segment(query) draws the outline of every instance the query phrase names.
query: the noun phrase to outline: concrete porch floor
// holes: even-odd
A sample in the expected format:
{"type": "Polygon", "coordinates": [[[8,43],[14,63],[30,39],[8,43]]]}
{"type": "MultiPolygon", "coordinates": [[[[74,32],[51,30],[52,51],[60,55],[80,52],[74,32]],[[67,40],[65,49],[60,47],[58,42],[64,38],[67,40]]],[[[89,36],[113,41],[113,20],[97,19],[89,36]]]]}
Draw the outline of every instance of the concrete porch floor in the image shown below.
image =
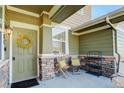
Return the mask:
{"type": "Polygon", "coordinates": [[[39,81],[40,85],[32,87],[35,88],[116,88],[117,86],[113,84],[109,78],[102,76],[98,76],[100,77],[90,74],[87,73],[83,70],[82,69],[80,75],[72,75],[70,72],[69,74],[67,78],[68,79],[63,78],[63,76],[59,76],[54,78],[50,80],[43,81],[39,81]]]}

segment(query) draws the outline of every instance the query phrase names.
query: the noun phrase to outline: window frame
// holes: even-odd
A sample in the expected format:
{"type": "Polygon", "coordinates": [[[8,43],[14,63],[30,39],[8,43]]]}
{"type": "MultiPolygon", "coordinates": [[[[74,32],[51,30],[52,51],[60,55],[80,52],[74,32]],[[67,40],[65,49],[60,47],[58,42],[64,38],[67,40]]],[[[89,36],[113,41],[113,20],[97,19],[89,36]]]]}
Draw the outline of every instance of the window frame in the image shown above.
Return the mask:
{"type": "MultiPolygon", "coordinates": [[[[65,43],[64,44],[64,50],[65,50],[67,49],[65,49],[66,45],[66,41],[61,40],[63,41],[59,40],[52,39],[52,44],[53,44],[53,42],[65,43]]],[[[64,54],[66,53],[66,51],[64,51],[64,53],[63,52],[59,52],[59,54],[64,54]]],[[[52,52],[53,52],[53,51],[52,50],[52,52]]],[[[53,46],[53,45],[52,45],[52,46],[53,46]]]]}
{"type": "MultiPolygon", "coordinates": [[[[58,25],[57,27],[55,25],[54,28],[64,29],[65,31],[62,32],[65,32],[65,40],[57,40],[57,42],[62,42],[62,43],[65,43],[65,46],[64,47],[65,47],[65,50],[64,53],[59,53],[59,54],[69,54],[69,47],[68,47],[68,31],[69,31],[69,28],[66,27],[65,26],[58,25]]],[[[52,36],[52,44],[53,44],[54,41],[56,41],[56,39],[53,38],[53,36],[52,36]]],[[[53,31],[53,28],[52,28],[52,31],[53,31]]],[[[53,46],[53,45],[52,45],[53,46]]],[[[52,52],[53,52],[53,51],[52,52]]]]}

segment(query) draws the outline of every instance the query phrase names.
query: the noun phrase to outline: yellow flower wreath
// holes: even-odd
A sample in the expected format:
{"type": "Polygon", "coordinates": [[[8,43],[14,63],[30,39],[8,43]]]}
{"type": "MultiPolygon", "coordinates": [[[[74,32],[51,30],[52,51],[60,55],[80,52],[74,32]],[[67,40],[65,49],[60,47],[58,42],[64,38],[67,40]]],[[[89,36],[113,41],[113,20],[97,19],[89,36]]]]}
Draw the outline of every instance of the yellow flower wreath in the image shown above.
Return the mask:
{"type": "Polygon", "coordinates": [[[32,46],[32,37],[28,35],[24,34],[20,35],[18,38],[17,36],[16,42],[19,47],[24,49],[29,48],[32,46]],[[26,44],[23,43],[23,39],[24,41],[25,39],[29,42],[26,44]]]}

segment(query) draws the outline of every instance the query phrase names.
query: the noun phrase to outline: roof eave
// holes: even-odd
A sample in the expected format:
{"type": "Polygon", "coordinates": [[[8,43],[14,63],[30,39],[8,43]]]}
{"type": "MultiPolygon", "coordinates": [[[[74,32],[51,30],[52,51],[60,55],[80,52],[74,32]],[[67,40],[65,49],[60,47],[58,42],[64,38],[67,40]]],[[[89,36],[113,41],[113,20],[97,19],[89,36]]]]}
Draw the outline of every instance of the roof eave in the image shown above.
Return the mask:
{"type": "MultiPolygon", "coordinates": [[[[84,32],[79,32],[81,33],[77,32],[86,28],[88,28],[94,25],[97,25],[103,22],[105,22],[105,18],[108,17],[110,18],[110,20],[114,19],[120,16],[124,16],[124,7],[120,9],[119,9],[108,14],[98,18],[90,21],[82,25],[81,25],[78,27],[74,29],[70,29],[73,31],[73,35],[75,33],[79,34],[84,32]]],[[[102,28],[105,27],[104,25],[102,28]]],[[[122,20],[124,20],[123,18],[122,20]]],[[[106,25],[107,25],[107,24],[106,23],[106,25]]],[[[98,26],[98,28],[99,28],[99,27],[98,26]]]]}

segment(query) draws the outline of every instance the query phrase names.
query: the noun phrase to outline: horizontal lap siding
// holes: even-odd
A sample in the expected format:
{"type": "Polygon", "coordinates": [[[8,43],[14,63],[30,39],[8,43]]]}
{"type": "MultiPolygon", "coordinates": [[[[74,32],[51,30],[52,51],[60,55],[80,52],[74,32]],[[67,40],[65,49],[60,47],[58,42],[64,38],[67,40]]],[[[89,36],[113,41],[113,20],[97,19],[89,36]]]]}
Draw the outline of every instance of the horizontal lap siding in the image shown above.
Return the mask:
{"type": "Polygon", "coordinates": [[[0,60],[1,58],[2,54],[1,56],[1,52],[2,48],[1,50],[2,47],[2,43],[1,45],[2,39],[1,40],[2,34],[2,32],[0,30],[0,60]]]}
{"type": "Polygon", "coordinates": [[[43,27],[39,30],[41,30],[39,33],[39,42],[40,40],[39,45],[40,49],[39,50],[40,54],[47,54],[52,52],[52,29],[49,27],[44,27],[46,26],[43,27]]]}
{"type": "Polygon", "coordinates": [[[2,18],[2,8],[0,6],[0,18],[2,18]]]}
{"type": "Polygon", "coordinates": [[[35,17],[24,14],[13,11],[6,9],[5,13],[5,17],[7,24],[8,22],[8,25],[11,20],[14,21],[25,23],[36,25],[40,25],[40,18],[35,17]]]}
{"type": "Polygon", "coordinates": [[[124,31],[118,31],[117,34],[117,43],[118,51],[123,58],[124,56],[124,31]]]}
{"type": "Polygon", "coordinates": [[[79,36],[73,35],[71,31],[69,31],[69,38],[68,36],[69,42],[69,54],[74,55],[78,55],[79,53],[79,36]]]}
{"type": "Polygon", "coordinates": [[[82,54],[87,54],[88,51],[102,51],[103,53],[103,55],[108,56],[114,55],[113,54],[113,45],[112,32],[109,28],[108,30],[104,30],[91,33],[82,35],[79,37],[79,53],[82,54]]]}
{"type": "MultiPolygon", "coordinates": [[[[1,58],[1,49],[2,43],[1,45],[2,39],[1,40],[2,35],[2,32],[0,30],[0,60],[1,58]]],[[[2,8],[0,6],[0,19],[1,21],[2,17],[2,8]]],[[[2,24],[1,23],[3,22],[0,21],[0,25],[0,29],[2,29],[2,24]]]]}

